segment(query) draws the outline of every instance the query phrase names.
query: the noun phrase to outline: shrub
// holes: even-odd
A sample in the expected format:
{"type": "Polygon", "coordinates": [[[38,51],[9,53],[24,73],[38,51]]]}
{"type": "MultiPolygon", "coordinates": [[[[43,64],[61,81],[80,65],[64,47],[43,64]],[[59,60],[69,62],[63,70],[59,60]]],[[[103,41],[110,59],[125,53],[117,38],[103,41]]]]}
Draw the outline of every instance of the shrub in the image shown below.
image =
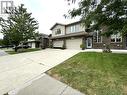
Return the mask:
{"type": "Polygon", "coordinates": [[[64,45],[63,43],[62,49],[66,49],[65,43],[64,45]]]}
{"type": "Polygon", "coordinates": [[[105,45],[103,51],[105,53],[111,53],[112,52],[110,48],[110,45],[105,45]]]}
{"type": "Polygon", "coordinates": [[[53,45],[51,44],[50,43],[49,48],[53,48],[53,45]]]}
{"type": "Polygon", "coordinates": [[[4,93],[6,94],[2,94],[5,95],[10,95],[8,93],[4,93]]]}
{"type": "Polygon", "coordinates": [[[81,44],[80,47],[83,51],[85,48],[85,44],[81,44]]]}

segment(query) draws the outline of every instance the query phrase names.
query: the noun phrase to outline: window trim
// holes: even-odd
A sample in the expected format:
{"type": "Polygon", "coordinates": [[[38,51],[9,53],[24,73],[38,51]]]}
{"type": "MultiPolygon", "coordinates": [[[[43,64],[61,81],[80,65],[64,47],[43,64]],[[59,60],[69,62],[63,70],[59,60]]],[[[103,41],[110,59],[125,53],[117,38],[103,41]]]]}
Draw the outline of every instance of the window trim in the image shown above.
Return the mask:
{"type": "Polygon", "coordinates": [[[71,27],[70,25],[70,31],[71,33],[75,33],[76,31],[76,25],[72,25],[71,27]]]}
{"type": "Polygon", "coordinates": [[[61,29],[59,28],[57,29],[56,28],[55,35],[61,35],[62,33],[61,29]],[[56,33],[58,32],[58,30],[60,30],[60,34],[56,33]]]}
{"type": "Polygon", "coordinates": [[[122,43],[123,41],[123,37],[122,39],[121,33],[119,37],[117,37],[119,33],[116,33],[118,34],[112,34],[110,38],[111,43],[122,43]],[[115,42],[112,42],[111,40],[113,35],[115,36],[115,42]],[[117,38],[120,38],[122,40],[119,42],[117,42],[117,38]]]}
{"type": "MultiPolygon", "coordinates": [[[[100,42],[99,41],[99,31],[98,30],[94,32],[98,33],[97,34],[96,37],[97,41],[95,43],[103,43],[102,42],[102,36],[100,36],[101,40],[100,42]]],[[[100,29],[100,31],[101,31],[101,30],[100,29]]]]}

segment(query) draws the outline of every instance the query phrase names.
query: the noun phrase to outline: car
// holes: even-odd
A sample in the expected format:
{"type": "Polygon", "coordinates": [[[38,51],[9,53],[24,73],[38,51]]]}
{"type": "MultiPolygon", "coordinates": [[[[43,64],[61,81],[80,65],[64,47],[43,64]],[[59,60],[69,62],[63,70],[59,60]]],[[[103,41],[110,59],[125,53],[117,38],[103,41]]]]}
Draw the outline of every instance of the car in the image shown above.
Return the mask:
{"type": "Polygon", "coordinates": [[[0,46],[0,49],[6,48],[6,46],[2,45],[4,46],[0,46]]]}
{"type": "Polygon", "coordinates": [[[31,48],[31,46],[25,45],[21,45],[13,47],[13,49],[22,49],[20,48],[26,49],[31,48]]]}

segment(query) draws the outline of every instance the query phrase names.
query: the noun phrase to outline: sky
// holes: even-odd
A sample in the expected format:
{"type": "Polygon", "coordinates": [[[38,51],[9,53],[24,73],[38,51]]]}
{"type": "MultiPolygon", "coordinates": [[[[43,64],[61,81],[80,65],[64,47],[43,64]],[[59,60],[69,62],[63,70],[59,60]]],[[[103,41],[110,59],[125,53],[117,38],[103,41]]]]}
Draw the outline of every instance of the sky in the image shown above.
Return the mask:
{"type": "MultiPolygon", "coordinates": [[[[65,1],[67,0],[12,0],[14,1],[14,5],[17,6],[21,4],[21,3],[25,5],[25,7],[29,10],[27,11],[32,13],[32,17],[33,17],[38,21],[39,25],[39,32],[42,33],[47,34],[51,34],[51,30],[50,29],[56,22],[61,23],[68,23],[73,22],[79,20],[79,17],[78,17],[74,19],[65,19],[63,15],[67,13],[69,9],[71,9],[75,7],[78,7],[78,4],[76,4],[69,6],[67,2],[65,1]]],[[[0,35],[0,39],[2,36],[3,35],[0,35]]]]}

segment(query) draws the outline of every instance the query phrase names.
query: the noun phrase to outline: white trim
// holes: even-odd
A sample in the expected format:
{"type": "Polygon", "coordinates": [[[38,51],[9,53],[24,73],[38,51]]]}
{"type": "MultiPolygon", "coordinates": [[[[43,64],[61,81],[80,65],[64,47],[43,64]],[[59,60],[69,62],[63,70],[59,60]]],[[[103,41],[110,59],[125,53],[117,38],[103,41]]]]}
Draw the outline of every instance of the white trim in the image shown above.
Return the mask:
{"type": "Polygon", "coordinates": [[[100,38],[100,42],[99,41],[99,31],[94,31],[97,33],[96,38],[97,39],[96,43],[101,43],[102,43],[102,35],[100,38]]]}
{"type": "Polygon", "coordinates": [[[76,32],[76,25],[72,25],[71,27],[70,25],[70,31],[71,33],[76,32]]]}
{"type": "Polygon", "coordinates": [[[111,41],[113,38],[114,39],[116,40],[114,42],[110,41],[112,42],[110,43],[121,43],[122,41],[122,35],[121,37],[120,33],[116,33],[118,34],[112,34],[111,37],[111,41]],[[121,39],[121,41],[119,42],[117,42],[117,38],[121,39]]]}
{"type": "Polygon", "coordinates": [[[86,41],[86,47],[88,48],[92,48],[93,44],[92,43],[92,38],[88,37],[86,41]],[[88,44],[88,40],[90,40],[90,47],[88,44]]]}

